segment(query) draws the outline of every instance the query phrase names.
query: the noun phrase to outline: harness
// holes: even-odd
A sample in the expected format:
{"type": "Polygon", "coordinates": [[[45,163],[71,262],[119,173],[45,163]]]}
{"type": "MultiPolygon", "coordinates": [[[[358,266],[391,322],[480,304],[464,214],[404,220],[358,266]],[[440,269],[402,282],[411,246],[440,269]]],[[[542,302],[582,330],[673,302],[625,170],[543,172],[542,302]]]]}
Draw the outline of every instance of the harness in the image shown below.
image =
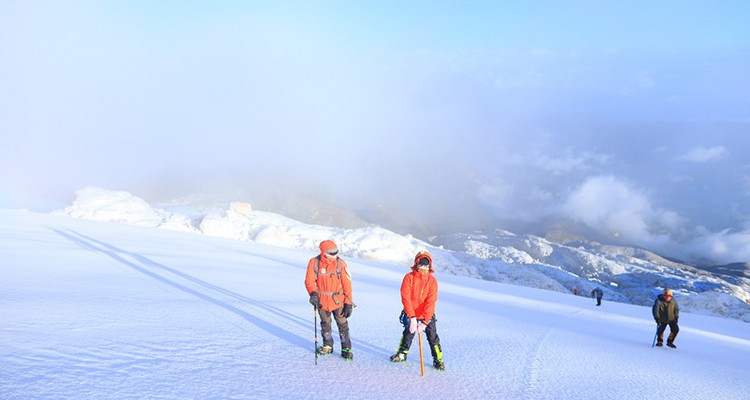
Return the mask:
{"type": "MultiPolygon", "coordinates": [[[[335,275],[339,281],[339,290],[334,292],[317,290],[320,295],[331,295],[335,304],[338,306],[340,303],[336,296],[343,294],[341,283],[341,266],[340,259],[338,256],[336,260],[337,267],[335,273],[327,273],[322,275],[332,277],[335,275]]],[[[316,277],[316,286],[317,284],[317,279],[320,274],[319,272],[320,264],[320,255],[315,257],[315,267],[314,269],[316,277]]]]}

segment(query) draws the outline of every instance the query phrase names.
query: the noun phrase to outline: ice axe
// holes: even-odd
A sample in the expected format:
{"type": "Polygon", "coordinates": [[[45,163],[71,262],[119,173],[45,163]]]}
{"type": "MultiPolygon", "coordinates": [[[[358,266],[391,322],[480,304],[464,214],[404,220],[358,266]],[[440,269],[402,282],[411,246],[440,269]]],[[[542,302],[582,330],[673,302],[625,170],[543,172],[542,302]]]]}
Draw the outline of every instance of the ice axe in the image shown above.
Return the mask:
{"type": "Polygon", "coordinates": [[[421,372],[421,376],[424,376],[424,368],[422,342],[421,335],[421,331],[417,330],[419,348],[420,362],[421,372]]]}

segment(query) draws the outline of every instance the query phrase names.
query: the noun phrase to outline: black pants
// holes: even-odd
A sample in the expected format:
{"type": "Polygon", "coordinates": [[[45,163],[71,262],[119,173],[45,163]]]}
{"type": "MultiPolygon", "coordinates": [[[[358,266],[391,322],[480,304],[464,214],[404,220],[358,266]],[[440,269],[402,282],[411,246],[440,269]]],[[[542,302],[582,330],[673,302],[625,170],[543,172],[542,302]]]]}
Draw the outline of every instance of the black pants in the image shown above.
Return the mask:
{"type": "Polygon", "coordinates": [[[671,344],[675,339],[679,331],[679,327],[676,321],[671,321],[667,323],[659,323],[657,333],[658,338],[657,339],[658,343],[663,343],[663,335],[668,325],[670,328],[670,334],[667,340],[671,344]]]}
{"type": "MultiPolygon", "coordinates": [[[[427,325],[425,332],[433,359],[442,361],[442,350],[440,344],[440,340],[436,330],[436,318],[433,317],[429,324],[427,325]]],[[[401,353],[408,353],[413,340],[416,333],[410,333],[408,325],[404,329],[398,352],[401,353]]]]}
{"type": "Polygon", "coordinates": [[[333,346],[333,340],[331,327],[332,325],[332,313],[338,328],[342,349],[351,349],[351,342],[349,332],[348,322],[346,318],[342,316],[343,307],[331,311],[326,311],[322,309],[318,309],[321,320],[320,323],[321,331],[321,335],[323,339],[323,344],[327,346],[333,346]]]}
{"type": "Polygon", "coordinates": [[[602,297],[600,296],[596,298],[597,302],[597,306],[600,306],[601,304],[602,297]]]}

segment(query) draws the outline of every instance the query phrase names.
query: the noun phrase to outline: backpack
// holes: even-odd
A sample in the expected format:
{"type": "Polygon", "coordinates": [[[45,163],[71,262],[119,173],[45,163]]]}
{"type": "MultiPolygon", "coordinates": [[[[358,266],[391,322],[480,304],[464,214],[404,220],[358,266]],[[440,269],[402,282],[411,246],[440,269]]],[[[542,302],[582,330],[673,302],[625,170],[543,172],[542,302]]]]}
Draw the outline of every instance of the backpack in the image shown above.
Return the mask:
{"type": "MultiPolygon", "coordinates": [[[[330,276],[336,275],[339,281],[339,286],[341,289],[341,260],[338,256],[336,259],[337,268],[335,273],[329,273],[323,274],[330,276]]],[[[341,290],[334,292],[327,292],[318,290],[318,293],[322,294],[331,295],[336,305],[340,304],[336,296],[342,294],[346,297],[349,297],[341,290]]],[[[315,267],[314,269],[316,277],[316,282],[319,275],[320,263],[321,256],[319,255],[315,257],[315,267]]],[[[356,305],[352,302],[352,306],[356,307],[356,305]]]]}

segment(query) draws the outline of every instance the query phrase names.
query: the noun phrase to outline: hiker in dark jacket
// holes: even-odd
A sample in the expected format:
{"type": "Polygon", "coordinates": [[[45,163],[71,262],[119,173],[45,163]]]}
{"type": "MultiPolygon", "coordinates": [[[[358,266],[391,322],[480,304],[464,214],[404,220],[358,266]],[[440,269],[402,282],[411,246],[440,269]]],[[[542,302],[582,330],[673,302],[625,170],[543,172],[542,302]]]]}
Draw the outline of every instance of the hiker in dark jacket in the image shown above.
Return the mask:
{"type": "Polygon", "coordinates": [[[601,288],[598,287],[593,290],[592,289],[591,295],[592,297],[596,297],[597,302],[597,306],[599,306],[601,305],[601,301],[603,296],[603,292],[601,288]]]}
{"type": "Polygon", "coordinates": [[[672,290],[665,288],[663,293],[658,296],[653,305],[652,312],[654,319],[658,326],[657,333],[657,341],[656,346],[663,346],[663,335],[668,324],[670,328],[670,333],[667,340],[667,347],[676,348],[674,341],[679,331],[678,321],[679,315],[679,308],[676,301],[673,298],[673,294],[672,290]]]}

